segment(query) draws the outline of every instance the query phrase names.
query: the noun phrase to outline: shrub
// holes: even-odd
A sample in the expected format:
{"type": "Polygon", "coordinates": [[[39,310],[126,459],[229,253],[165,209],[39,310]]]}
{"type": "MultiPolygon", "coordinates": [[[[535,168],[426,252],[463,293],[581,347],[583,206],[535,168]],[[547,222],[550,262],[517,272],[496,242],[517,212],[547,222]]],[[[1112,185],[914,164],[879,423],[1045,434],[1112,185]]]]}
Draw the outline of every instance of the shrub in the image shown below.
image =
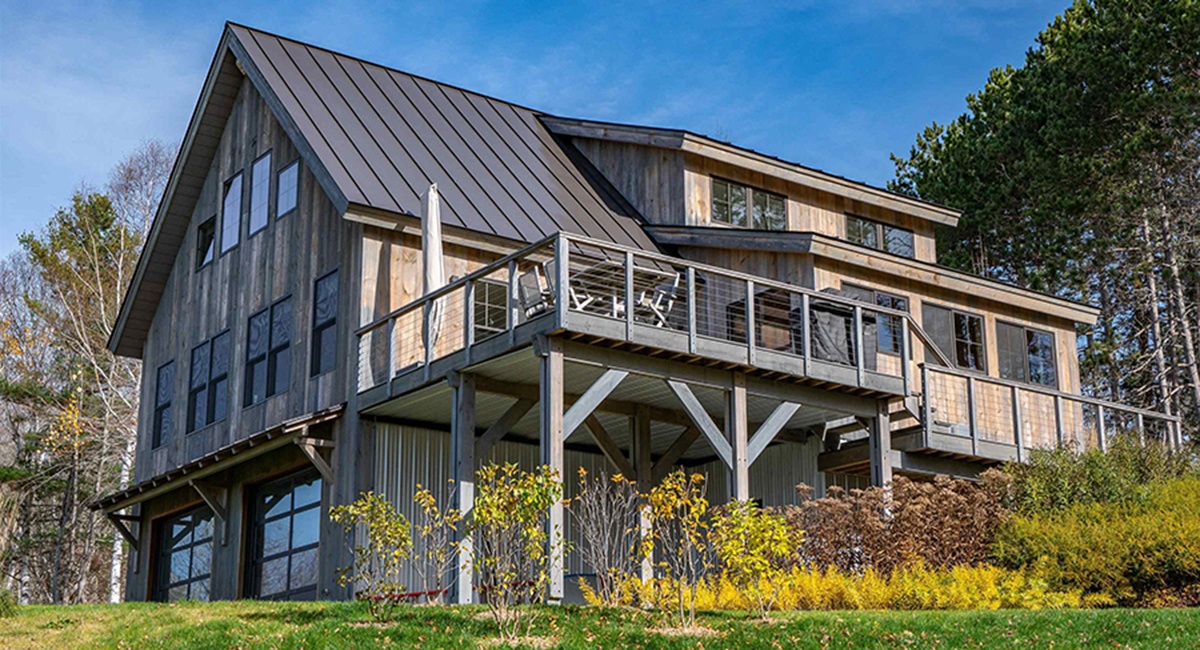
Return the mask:
{"type": "Polygon", "coordinates": [[[16,613],[17,607],[17,603],[15,597],[8,591],[0,589],[0,618],[4,618],[12,616],[16,613]]]}
{"type": "Polygon", "coordinates": [[[331,508],[330,520],[343,526],[348,537],[352,538],[356,528],[362,527],[368,543],[353,546],[353,566],[340,569],[338,583],[344,586],[352,582],[357,585],[356,598],[367,601],[370,614],[378,621],[390,621],[392,612],[405,588],[401,581],[404,564],[411,556],[412,544],[411,528],[407,520],[387,499],[368,491],[352,503],[331,508]]]}
{"type": "Polygon", "coordinates": [[[1079,503],[1051,513],[1036,513],[1016,516],[999,531],[993,550],[994,558],[1000,565],[1013,568],[1035,568],[1045,575],[1053,588],[1081,590],[1088,603],[1095,605],[1129,605],[1148,604],[1176,593],[1186,599],[1200,581],[1200,478],[1184,478],[1151,486],[1141,502],[1097,503],[1079,503]]]}
{"type": "Polygon", "coordinates": [[[651,490],[650,499],[654,550],[658,555],[660,568],[664,571],[668,580],[659,583],[672,589],[675,610],[681,627],[695,627],[695,592],[711,564],[711,549],[708,538],[708,504],[704,477],[695,473],[688,475],[676,469],[651,490]]]}
{"type": "Polygon", "coordinates": [[[631,600],[636,591],[629,590],[639,560],[644,554],[639,526],[639,512],[644,498],[637,492],[635,483],[618,474],[612,477],[602,474],[590,477],[584,468],[579,467],[580,490],[570,513],[580,533],[580,553],[582,561],[596,576],[596,589],[592,590],[581,577],[580,582],[581,590],[589,603],[615,606],[631,600]]]}
{"type": "Polygon", "coordinates": [[[802,532],[789,527],[783,516],[766,512],[752,502],[736,502],[715,512],[712,523],[711,540],[724,577],[746,595],[745,601],[764,619],[776,601],[782,575],[793,561],[802,532]]]}
{"type": "MultiPolygon", "coordinates": [[[[545,465],[534,472],[521,471],[515,464],[492,464],[481,467],[476,474],[477,496],[467,524],[475,537],[474,567],[481,577],[480,591],[502,635],[512,641],[520,635],[522,621],[511,609],[519,601],[535,602],[543,599],[550,580],[548,562],[551,555],[565,553],[565,547],[553,548],[547,525],[547,510],[562,496],[562,485],[555,470],[545,465]]],[[[531,611],[524,619],[527,631],[534,618],[531,611]]]]}
{"type": "MultiPolygon", "coordinates": [[[[462,518],[459,510],[448,505],[454,500],[445,494],[440,502],[430,490],[418,484],[414,500],[418,508],[413,524],[417,535],[414,541],[413,563],[414,571],[421,581],[421,589],[425,592],[427,602],[439,602],[445,590],[444,582],[448,572],[456,563],[458,546],[454,537],[460,526],[462,518]]],[[[454,482],[450,480],[448,493],[452,493],[454,482]]]]}
{"type": "MultiPolygon", "coordinates": [[[[798,561],[802,566],[822,569],[833,566],[844,572],[860,572],[871,569],[886,575],[899,568],[918,562],[937,568],[979,564],[986,561],[994,532],[1009,514],[1001,504],[1001,493],[1005,486],[1004,477],[993,473],[981,484],[940,476],[929,482],[912,481],[902,477],[895,477],[890,493],[880,488],[846,491],[836,487],[830,489],[826,497],[779,509],[794,530],[803,531],[803,542],[798,549],[798,561]]],[[[803,498],[811,492],[806,486],[798,486],[803,498]]]]}
{"type": "Polygon", "coordinates": [[[1079,453],[1064,447],[1048,450],[1032,450],[1027,463],[1010,463],[1004,467],[1004,472],[1012,477],[1011,489],[1005,494],[1007,505],[1013,510],[1025,513],[1040,513],[1057,512],[1076,504],[1105,503],[1136,503],[1144,500],[1153,486],[1175,479],[1195,474],[1196,470],[1188,454],[1174,450],[1163,444],[1151,441],[1144,444],[1133,434],[1121,434],[1112,438],[1105,451],[1094,449],[1079,453]]]}

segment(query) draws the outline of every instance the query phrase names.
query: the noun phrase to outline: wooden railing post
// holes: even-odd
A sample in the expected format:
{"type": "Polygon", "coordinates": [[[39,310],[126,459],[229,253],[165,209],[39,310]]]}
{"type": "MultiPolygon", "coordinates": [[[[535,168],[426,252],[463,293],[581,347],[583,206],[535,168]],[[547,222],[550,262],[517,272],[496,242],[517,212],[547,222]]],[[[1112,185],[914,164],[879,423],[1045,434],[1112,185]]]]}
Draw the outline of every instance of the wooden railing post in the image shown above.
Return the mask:
{"type": "Polygon", "coordinates": [[[929,375],[929,371],[925,363],[921,363],[919,367],[921,379],[922,403],[922,447],[929,447],[930,443],[930,434],[932,423],[932,411],[929,375]]]}
{"type": "Polygon", "coordinates": [[[755,321],[756,315],[754,307],[755,287],[753,281],[747,280],[745,283],[745,320],[747,355],[747,363],[752,366],[756,364],[756,355],[755,351],[756,343],[756,332],[755,321]]]}
{"type": "Polygon", "coordinates": [[[471,348],[474,343],[475,332],[474,325],[475,297],[475,281],[469,280],[464,284],[463,307],[463,345],[465,360],[468,365],[471,363],[471,348]]]}
{"type": "Polygon", "coordinates": [[[625,307],[626,339],[631,341],[632,335],[632,329],[634,322],[634,295],[635,291],[634,282],[634,255],[632,251],[626,251],[624,259],[624,293],[625,307]]]}
{"type": "Polygon", "coordinates": [[[697,316],[695,274],[695,268],[689,265],[686,270],[687,330],[689,347],[689,351],[692,355],[697,353],[697,316]]]}
{"type": "Polygon", "coordinates": [[[1145,432],[1145,423],[1143,415],[1139,411],[1136,416],[1137,427],[1140,445],[1145,446],[1146,439],[1145,432]]]}
{"type": "Polygon", "coordinates": [[[978,444],[977,425],[976,398],[976,379],[973,377],[967,377],[968,422],[971,444],[972,454],[977,455],[978,444]]]}
{"type": "Polygon", "coordinates": [[[857,382],[860,387],[864,384],[864,359],[865,359],[863,347],[863,311],[861,306],[855,305],[853,308],[853,331],[854,361],[856,369],[857,378],[857,382]]]}
{"type": "Polygon", "coordinates": [[[1024,454],[1023,449],[1024,445],[1023,436],[1022,414],[1019,389],[1015,386],[1011,387],[1012,410],[1014,441],[1016,446],[1017,458],[1018,462],[1024,461],[1024,454]]]}
{"type": "Polygon", "coordinates": [[[508,262],[508,301],[509,305],[508,332],[509,346],[515,345],[515,331],[520,315],[520,305],[518,296],[519,288],[518,266],[516,258],[508,262]]]}
{"type": "Polygon", "coordinates": [[[431,377],[431,369],[430,367],[433,355],[434,343],[431,336],[431,323],[434,301],[426,299],[422,305],[423,311],[422,340],[424,348],[424,375],[427,382],[431,377]]]}
{"type": "Polygon", "coordinates": [[[388,321],[387,330],[387,382],[390,384],[391,379],[395,377],[397,370],[396,348],[397,342],[396,333],[398,318],[394,317],[388,321]]]}
{"type": "Polygon", "coordinates": [[[911,388],[910,367],[911,362],[910,357],[911,344],[909,340],[911,334],[907,317],[899,317],[901,325],[900,346],[901,371],[903,390],[906,397],[912,394],[911,388]]]}
{"type": "Polygon", "coordinates": [[[806,293],[801,293],[802,342],[802,351],[805,377],[811,376],[810,367],[810,362],[812,354],[811,339],[811,313],[810,296],[806,293]]]}
{"type": "Polygon", "coordinates": [[[555,244],[556,266],[555,264],[557,295],[555,299],[558,311],[557,320],[560,328],[565,328],[568,318],[568,313],[570,309],[570,295],[571,295],[569,266],[570,262],[569,255],[570,241],[564,234],[560,232],[555,244]]]}
{"type": "Polygon", "coordinates": [[[1065,443],[1064,428],[1063,400],[1061,396],[1056,395],[1054,398],[1055,422],[1057,442],[1061,448],[1065,443]]]}
{"type": "Polygon", "coordinates": [[[1101,405],[1097,405],[1097,416],[1099,440],[1099,447],[1101,451],[1106,451],[1107,447],[1107,433],[1105,421],[1105,408],[1101,405]]]}

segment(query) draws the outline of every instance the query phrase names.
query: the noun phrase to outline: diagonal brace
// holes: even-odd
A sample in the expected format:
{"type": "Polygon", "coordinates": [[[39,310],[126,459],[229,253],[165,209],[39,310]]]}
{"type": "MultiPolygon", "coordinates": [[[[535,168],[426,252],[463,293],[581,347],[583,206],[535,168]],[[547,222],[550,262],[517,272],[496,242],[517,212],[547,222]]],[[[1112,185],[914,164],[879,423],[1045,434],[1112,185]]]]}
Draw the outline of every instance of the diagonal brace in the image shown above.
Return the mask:
{"type": "Polygon", "coordinates": [[[475,459],[484,458],[497,441],[501,439],[536,405],[536,401],[528,399],[519,399],[475,441],[475,459]]]}
{"type": "Polygon", "coordinates": [[[774,439],[801,406],[800,404],[786,401],[780,404],[767,419],[759,427],[749,442],[747,451],[748,459],[748,465],[752,465],[760,455],[774,439]]]}
{"type": "Polygon", "coordinates": [[[702,435],[700,429],[694,426],[686,428],[672,444],[665,453],[653,466],[651,474],[651,484],[657,484],[668,474],[673,466],[678,462],[697,439],[702,435]]]}
{"type": "Polygon", "coordinates": [[[585,420],[585,426],[606,457],[613,463],[625,479],[632,480],[637,476],[632,465],[605,429],[600,421],[593,415],[589,415],[585,420]]]}
{"type": "Polygon", "coordinates": [[[563,416],[563,433],[564,441],[568,439],[613,391],[628,376],[629,372],[624,370],[608,369],[576,400],[563,416]]]}
{"type": "Polygon", "coordinates": [[[689,416],[728,468],[733,468],[733,454],[731,445],[722,432],[705,410],[692,390],[686,383],[675,380],[666,380],[668,384],[680,401],[689,416]]]}

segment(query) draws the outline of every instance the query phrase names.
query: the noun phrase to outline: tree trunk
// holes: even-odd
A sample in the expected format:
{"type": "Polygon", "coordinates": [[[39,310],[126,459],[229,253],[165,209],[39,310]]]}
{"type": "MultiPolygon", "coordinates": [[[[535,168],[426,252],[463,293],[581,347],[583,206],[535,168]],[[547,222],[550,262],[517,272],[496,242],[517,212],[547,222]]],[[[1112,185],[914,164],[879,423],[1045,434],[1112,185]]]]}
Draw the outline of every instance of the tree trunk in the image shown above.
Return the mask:
{"type": "MultiPolygon", "coordinates": [[[[109,603],[120,603],[123,598],[123,562],[124,540],[118,535],[114,535],[113,540],[109,581],[109,603]]],[[[126,445],[122,459],[119,481],[119,490],[127,489],[129,483],[136,440],[136,435],[127,437],[126,445]]]]}
{"type": "Polygon", "coordinates": [[[51,598],[53,604],[63,604],[63,559],[65,539],[73,508],[74,487],[76,476],[76,467],[73,458],[65,489],[64,489],[59,520],[59,526],[54,547],[51,584],[51,598]]]}
{"type": "Polygon", "coordinates": [[[1141,243],[1146,267],[1145,271],[1148,295],[1147,300],[1151,314],[1151,325],[1153,337],[1153,352],[1156,369],[1154,374],[1159,391],[1160,406],[1167,415],[1172,415],[1172,410],[1170,402],[1171,391],[1168,383],[1167,370],[1163,349],[1163,342],[1160,316],[1156,273],[1154,260],[1151,250],[1153,240],[1151,236],[1148,218],[1143,215],[1143,239],[1141,243]]]}
{"type": "Polygon", "coordinates": [[[1190,382],[1193,412],[1200,419],[1200,366],[1197,362],[1196,348],[1187,316],[1188,312],[1187,303],[1180,275],[1179,265],[1175,249],[1175,242],[1177,233],[1173,232],[1171,216],[1166,208],[1162,208],[1162,227],[1164,238],[1164,247],[1166,267],[1169,272],[1171,287],[1170,295],[1178,317],[1178,323],[1183,346],[1183,364],[1186,381],[1190,382]]]}

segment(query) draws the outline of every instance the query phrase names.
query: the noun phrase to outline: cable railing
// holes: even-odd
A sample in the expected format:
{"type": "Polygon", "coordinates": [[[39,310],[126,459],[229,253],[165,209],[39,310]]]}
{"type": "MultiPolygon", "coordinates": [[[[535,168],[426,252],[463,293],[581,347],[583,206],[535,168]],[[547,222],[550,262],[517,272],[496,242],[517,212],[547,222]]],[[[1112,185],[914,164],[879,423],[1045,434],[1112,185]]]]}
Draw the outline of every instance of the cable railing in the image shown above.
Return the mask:
{"type": "Polygon", "coordinates": [[[833,381],[863,386],[868,377],[890,377],[902,395],[914,395],[917,357],[911,347],[921,345],[926,362],[949,364],[908,313],[857,301],[849,297],[797,287],[786,283],[562,232],[507,255],[358,329],[358,388],[361,393],[409,371],[423,370],[427,375],[433,362],[502,335],[515,342],[514,332],[535,319],[556,330],[579,329],[754,366],[773,362],[800,375],[813,376],[822,367],[833,381]]]}
{"type": "Polygon", "coordinates": [[[986,376],[957,369],[921,364],[923,434],[926,447],[941,447],[931,436],[946,435],[968,440],[971,455],[990,458],[1013,456],[1022,461],[1030,449],[1065,446],[1080,450],[1096,448],[1106,449],[1113,437],[1120,434],[1134,435],[1143,441],[1156,441],[1177,448],[1183,443],[1179,418],[1154,411],[1060,391],[1046,387],[986,376]]]}

